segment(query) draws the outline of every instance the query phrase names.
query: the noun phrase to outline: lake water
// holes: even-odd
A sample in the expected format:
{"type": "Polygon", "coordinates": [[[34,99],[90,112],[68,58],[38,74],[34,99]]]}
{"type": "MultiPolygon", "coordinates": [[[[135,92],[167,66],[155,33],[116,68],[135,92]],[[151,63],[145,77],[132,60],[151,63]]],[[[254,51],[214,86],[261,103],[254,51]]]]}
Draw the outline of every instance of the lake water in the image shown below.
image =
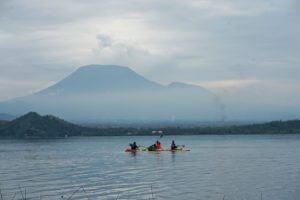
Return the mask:
{"type": "Polygon", "coordinates": [[[300,135],[243,135],[239,136],[166,136],[161,139],[163,146],[169,146],[173,138],[179,144],[185,144],[192,151],[175,153],[167,152],[142,152],[134,154],[123,152],[129,142],[135,141],[139,144],[149,145],[159,137],[82,137],[54,140],[19,141],[15,140],[0,140],[0,186],[4,200],[12,199],[15,194],[15,199],[22,199],[22,194],[28,198],[37,199],[143,199],[165,199],[180,200],[187,199],[220,200],[224,199],[239,200],[247,199],[260,200],[262,195],[263,199],[276,200],[293,200],[300,199],[300,135]]]}

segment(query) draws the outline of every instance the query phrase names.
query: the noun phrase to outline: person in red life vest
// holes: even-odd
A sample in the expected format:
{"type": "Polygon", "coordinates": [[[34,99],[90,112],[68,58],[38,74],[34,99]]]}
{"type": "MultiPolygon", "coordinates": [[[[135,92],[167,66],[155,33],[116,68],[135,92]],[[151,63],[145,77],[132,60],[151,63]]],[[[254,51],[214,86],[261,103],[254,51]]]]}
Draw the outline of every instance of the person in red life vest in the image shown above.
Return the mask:
{"type": "Polygon", "coordinates": [[[160,142],[157,140],[154,144],[148,147],[149,152],[150,151],[153,151],[162,150],[162,146],[160,142]]]}
{"type": "Polygon", "coordinates": [[[158,149],[162,149],[162,147],[161,143],[157,140],[155,144],[155,148],[158,149]]]}

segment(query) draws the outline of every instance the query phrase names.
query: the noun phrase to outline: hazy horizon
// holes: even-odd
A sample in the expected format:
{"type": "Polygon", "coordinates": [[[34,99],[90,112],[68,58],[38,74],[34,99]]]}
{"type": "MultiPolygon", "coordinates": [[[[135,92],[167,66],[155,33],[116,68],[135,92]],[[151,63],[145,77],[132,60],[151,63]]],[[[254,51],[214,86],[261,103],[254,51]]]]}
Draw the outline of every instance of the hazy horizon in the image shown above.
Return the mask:
{"type": "Polygon", "coordinates": [[[16,115],[22,115],[28,112],[33,111],[43,114],[50,114],[73,121],[92,122],[118,122],[122,121],[133,122],[146,122],[146,123],[158,121],[181,122],[224,122],[239,121],[241,122],[282,120],[297,119],[299,111],[292,106],[284,107],[268,104],[257,104],[249,101],[247,102],[229,101],[206,89],[198,86],[176,82],[168,85],[161,85],[139,75],[127,67],[112,65],[89,65],[80,68],[59,82],[47,88],[32,95],[27,96],[0,103],[0,111],[4,113],[8,113],[16,115]]]}

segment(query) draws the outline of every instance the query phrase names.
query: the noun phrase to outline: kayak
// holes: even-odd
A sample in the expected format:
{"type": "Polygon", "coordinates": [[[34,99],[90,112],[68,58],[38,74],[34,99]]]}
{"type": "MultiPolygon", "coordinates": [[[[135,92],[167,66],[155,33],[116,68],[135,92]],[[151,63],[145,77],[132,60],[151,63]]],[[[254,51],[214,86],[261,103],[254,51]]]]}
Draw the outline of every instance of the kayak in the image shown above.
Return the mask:
{"type": "Polygon", "coordinates": [[[165,151],[178,152],[185,152],[190,151],[190,149],[180,148],[176,149],[170,149],[165,151]]]}
{"type": "Polygon", "coordinates": [[[149,149],[145,148],[134,149],[129,148],[124,151],[126,152],[132,152],[133,153],[138,152],[149,151],[147,150],[149,149]]]}
{"type": "Polygon", "coordinates": [[[129,148],[124,151],[126,152],[133,152],[131,153],[140,152],[160,152],[164,151],[175,152],[185,152],[190,151],[190,149],[180,148],[172,150],[173,149],[164,149],[150,150],[146,149],[148,148],[144,148],[134,149],[129,148]]]}

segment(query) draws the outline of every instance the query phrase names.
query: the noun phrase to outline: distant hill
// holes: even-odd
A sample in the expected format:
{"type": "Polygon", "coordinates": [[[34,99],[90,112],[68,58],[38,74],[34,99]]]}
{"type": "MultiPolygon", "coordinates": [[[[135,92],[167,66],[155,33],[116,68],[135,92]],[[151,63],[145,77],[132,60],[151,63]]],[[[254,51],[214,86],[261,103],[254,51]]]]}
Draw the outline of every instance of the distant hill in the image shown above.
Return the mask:
{"type": "Polygon", "coordinates": [[[168,120],[197,120],[212,121],[221,120],[223,115],[218,102],[215,98],[214,94],[207,90],[198,86],[177,82],[166,86],[159,84],[147,79],[136,73],[127,67],[112,65],[89,65],[81,67],[64,79],[52,86],[32,95],[0,103],[0,112],[5,112],[14,114],[19,116],[32,110],[44,114],[48,113],[68,120],[79,121],[94,121],[103,122],[128,120],[133,121],[168,120]]]}
{"type": "Polygon", "coordinates": [[[1,126],[2,126],[7,123],[8,123],[8,121],[2,120],[0,120],[0,128],[1,130],[1,126]]]}
{"type": "Polygon", "coordinates": [[[65,121],[56,117],[50,115],[42,116],[35,112],[31,112],[14,120],[9,122],[0,123],[0,137],[25,138],[50,138],[65,137],[65,135],[80,135],[83,128],[65,121]]]}

